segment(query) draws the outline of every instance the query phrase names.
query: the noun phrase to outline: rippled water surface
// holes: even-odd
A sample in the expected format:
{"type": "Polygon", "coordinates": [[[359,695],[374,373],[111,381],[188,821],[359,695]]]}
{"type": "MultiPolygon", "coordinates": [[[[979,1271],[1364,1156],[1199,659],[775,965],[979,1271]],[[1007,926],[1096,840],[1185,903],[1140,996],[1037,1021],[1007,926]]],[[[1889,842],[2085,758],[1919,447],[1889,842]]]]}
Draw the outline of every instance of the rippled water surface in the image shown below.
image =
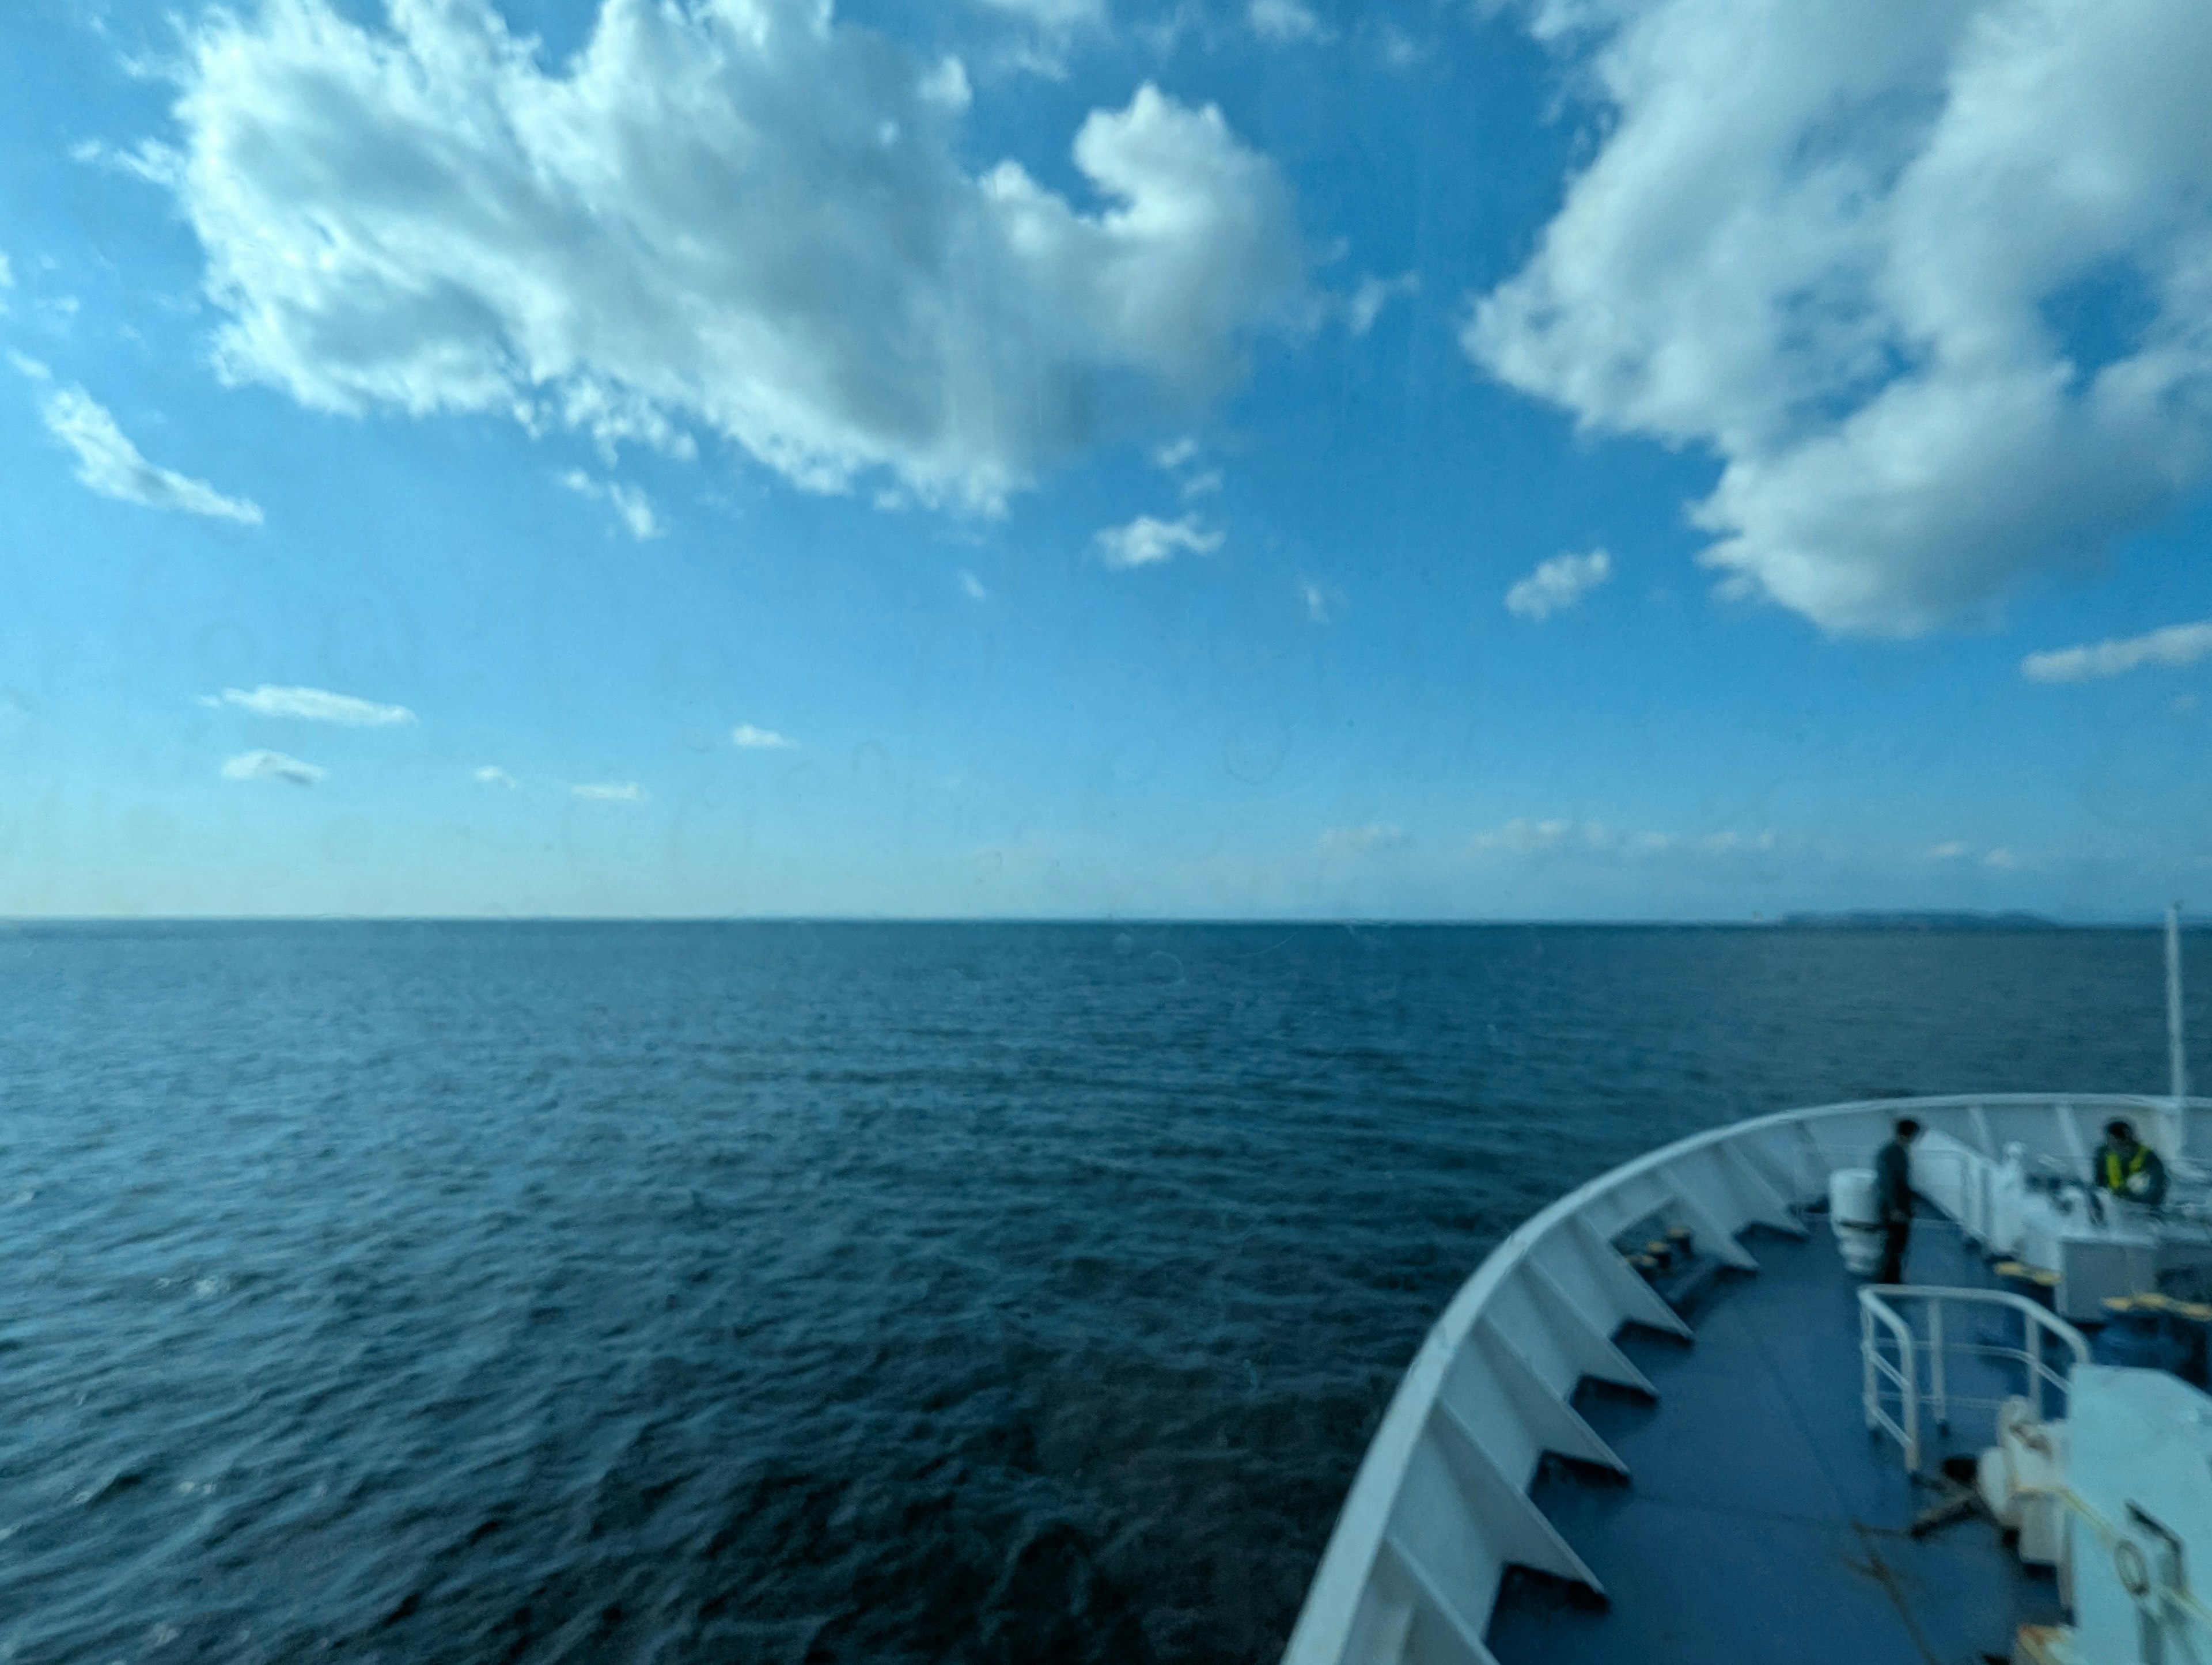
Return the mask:
{"type": "Polygon", "coordinates": [[[0,941],[0,1657],[27,1661],[1269,1661],[1280,1647],[1365,1439],[1426,1324],[1500,1234],[1565,1188],[1674,1134],[1762,1110],[1848,1097],[1969,1090],[2162,1088],[2160,950],[2152,933],[1274,927],[332,925],[20,928],[0,941]]]}

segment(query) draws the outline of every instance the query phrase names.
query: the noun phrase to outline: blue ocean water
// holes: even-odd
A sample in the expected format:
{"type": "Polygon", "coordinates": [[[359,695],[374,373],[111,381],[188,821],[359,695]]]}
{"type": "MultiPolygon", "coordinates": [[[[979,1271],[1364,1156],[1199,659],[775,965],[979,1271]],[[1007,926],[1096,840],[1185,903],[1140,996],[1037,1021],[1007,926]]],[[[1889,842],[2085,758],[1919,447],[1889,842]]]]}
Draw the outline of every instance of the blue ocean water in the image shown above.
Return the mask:
{"type": "Polygon", "coordinates": [[[1680,1133],[1765,1110],[1850,1097],[1972,1090],[2163,1090],[2160,946],[2151,932],[1267,927],[333,924],[16,927],[0,941],[0,1659],[21,1661],[1262,1662],[1279,1650],[1364,1442],[1423,1331],[1495,1239],[1563,1188],[1680,1133]]]}

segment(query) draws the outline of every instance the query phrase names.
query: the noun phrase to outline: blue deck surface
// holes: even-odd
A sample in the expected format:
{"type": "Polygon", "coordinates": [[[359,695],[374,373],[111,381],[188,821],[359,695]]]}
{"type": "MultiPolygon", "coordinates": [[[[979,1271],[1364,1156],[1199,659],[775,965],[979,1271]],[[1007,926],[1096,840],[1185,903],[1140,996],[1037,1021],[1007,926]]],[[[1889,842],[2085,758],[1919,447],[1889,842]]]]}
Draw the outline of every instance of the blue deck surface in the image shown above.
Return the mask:
{"type": "MultiPolygon", "coordinates": [[[[1693,1312],[1694,1345],[1632,1328],[1620,1341],[1658,1389],[1659,1401],[1586,1383],[1576,1404],[1632,1470],[1626,1484],[1557,1465],[1538,1480],[1532,1496],[1607,1588],[1607,1603],[1534,1576],[1509,1575],[1488,1638],[1501,1665],[1776,1665],[1776,1662],[1973,1665],[2009,1658],[2015,1626],[2057,1619],[2055,1582],[2024,1570],[1987,1518],[1970,1516],[1916,1541],[1906,1530],[1939,1492],[1909,1482],[1898,1446],[1867,1433],[1861,1408],[1856,1283],[1845,1273],[1823,1218],[1805,1243],[1763,1233],[1747,1241],[1762,1271],[1725,1281],[1693,1312]]],[[[1915,1283],[1988,1286],[1993,1279],[1948,1220],[1923,1217],[1916,1226],[1906,1278],[1915,1283]]],[[[1995,1365],[1954,1366],[1954,1392],[2002,1394],[1995,1365]]],[[[1959,1449],[1989,1443],[1987,1412],[1958,1418],[1959,1449]]]]}

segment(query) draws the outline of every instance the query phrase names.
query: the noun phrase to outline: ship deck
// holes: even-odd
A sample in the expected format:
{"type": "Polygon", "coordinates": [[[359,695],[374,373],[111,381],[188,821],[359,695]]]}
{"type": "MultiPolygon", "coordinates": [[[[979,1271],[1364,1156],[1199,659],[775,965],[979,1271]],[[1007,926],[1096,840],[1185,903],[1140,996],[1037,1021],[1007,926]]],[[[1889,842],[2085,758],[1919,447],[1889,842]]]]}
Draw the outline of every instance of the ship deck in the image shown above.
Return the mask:
{"type": "MultiPolygon", "coordinates": [[[[1514,1571],[1501,1589],[1486,1639],[1500,1665],[1761,1665],[1881,1661],[1969,1665],[2010,1659],[2015,1626],[2057,1619],[2056,1581],[2023,1568],[1988,1519],[1970,1515],[1916,1540],[1907,1529],[1939,1493],[1909,1481],[1896,1443],[1869,1434],[1861,1412],[1857,1284],[1844,1271],[1824,1218],[1804,1241],[1758,1231],[1746,1239],[1761,1270],[1726,1279],[1692,1313],[1694,1344],[1631,1327],[1618,1341],[1657,1389],[1658,1401],[1586,1382],[1574,1403],[1632,1472],[1632,1481],[1550,1461],[1529,1493],[1606,1588],[1602,1605],[1581,1589],[1514,1571]]],[[[1994,1281],[1951,1221],[1923,1209],[1906,1267],[1911,1283],[1982,1287],[1994,1281]]],[[[1994,1366],[1954,1366],[1954,1392],[1995,1396],[2006,1391],[1994,1366]]],[[[1988,1443],[1988,1414],[1966,1411],[1954,1429],[1960,1450],[1988,1443]]]]}

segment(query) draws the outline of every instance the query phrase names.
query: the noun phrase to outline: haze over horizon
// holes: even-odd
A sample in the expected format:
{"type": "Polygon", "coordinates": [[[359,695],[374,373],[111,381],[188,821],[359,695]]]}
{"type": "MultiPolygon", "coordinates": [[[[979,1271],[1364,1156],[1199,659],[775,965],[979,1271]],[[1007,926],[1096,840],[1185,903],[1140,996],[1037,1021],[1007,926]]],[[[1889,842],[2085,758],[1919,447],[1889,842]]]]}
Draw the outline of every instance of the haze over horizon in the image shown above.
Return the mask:
{"type": "Polygon", "coordinates": [[[527,917],[1711,920],[1860,908],[2008,911],[2145,923],[2212,872],[2211,674],[2212,241],[2212,9],[2180,1],[1954,0],[1906,9],[1764,0],[1535,0],[1335,7],[1296,0],[945,0],[933,5],[659,0],[27,0],[0,28],[0,917],[527,917]]]}

